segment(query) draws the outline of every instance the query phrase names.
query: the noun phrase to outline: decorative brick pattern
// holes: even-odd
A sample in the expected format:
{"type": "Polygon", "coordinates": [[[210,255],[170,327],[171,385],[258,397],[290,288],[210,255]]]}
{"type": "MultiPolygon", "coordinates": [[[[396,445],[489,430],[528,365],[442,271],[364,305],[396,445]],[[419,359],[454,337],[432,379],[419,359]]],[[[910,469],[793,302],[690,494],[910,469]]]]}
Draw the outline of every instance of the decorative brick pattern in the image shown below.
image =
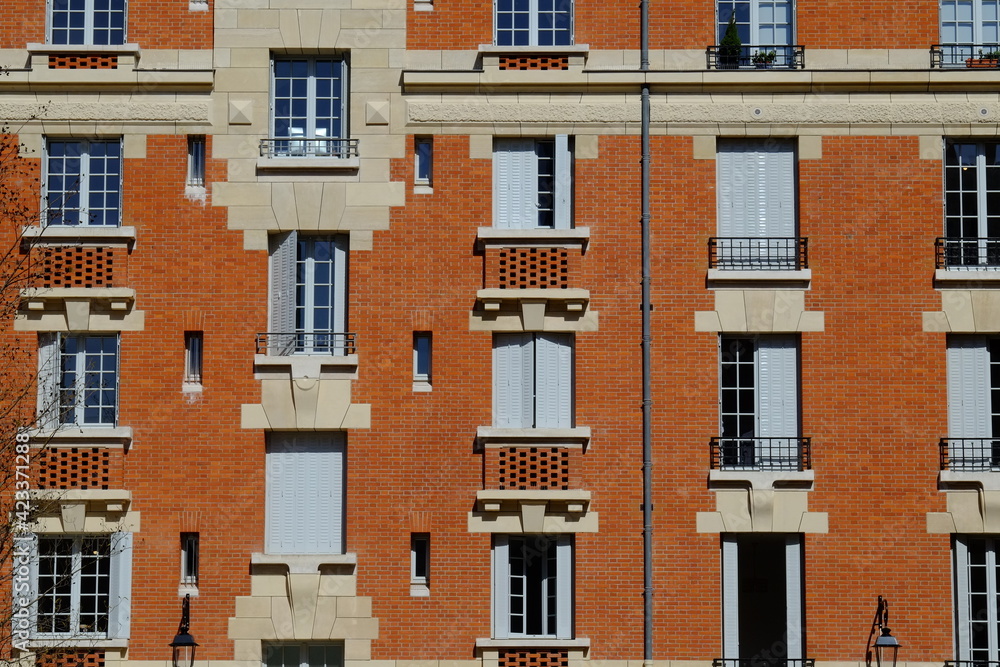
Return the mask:
{"type": "Polygon", "coordinates": [[[124,286],[116,283],[115,265],[123,266],[127,251],[123,248],[69,247],[46,247],[38,250],[39,255],[41,283],[42,287],[107,287],[124,286]]]}
{"type": "Polygon", "coordinates": [[[499,657],[499,667],[568,667],[568,654],[564,651],[530,650],[501,650],[499,657]]]}
{"type": "Polygon", "coordinates": [[[43,653],[36,656],[35,663],[36,667],[104,667],[105,663],[105,653],[102,651],[80,651],[78,652],[63,652],[47,654],[43,653]]]}
{"type": "Polygon", "coordinates": [[[500,289],[548,288],[564,289],[568,287],[568,253],[565,249],[551,248],[502,248],[499,257],[500,289]]]}
{"type": "Polygon", "coordinates": [[[117,69],[118,65],[118,55],[50,55],[48,62],[48,69],[117,69]]]}
{"type": "Polygon", "coordinates": [[[502,70],[567,70],[569,67],[569,61],[568,57],[546,56],[522,56],[518,57],[508,56],[501,56],[499,59],[499,68],[502,70]]]}
{"type": "Polygon", "coordinates": [[[97,489],[105,490],[122,486],[122,482],[120,473],[123,455],[121,451],[103,448],[77,448],[51,448],[40,450],[32,456],[36,471],[35,477],[38,489],[72,489],[76,490],[97,489]]]}
{"type": "Polygon", "coordinates": [[[569,488],[569,451],[564,448],[542,448],[538,447],[526,448],[512,448],[501,449],[498,454],[499,489],[538,490],[565,490],[569,488]]]}

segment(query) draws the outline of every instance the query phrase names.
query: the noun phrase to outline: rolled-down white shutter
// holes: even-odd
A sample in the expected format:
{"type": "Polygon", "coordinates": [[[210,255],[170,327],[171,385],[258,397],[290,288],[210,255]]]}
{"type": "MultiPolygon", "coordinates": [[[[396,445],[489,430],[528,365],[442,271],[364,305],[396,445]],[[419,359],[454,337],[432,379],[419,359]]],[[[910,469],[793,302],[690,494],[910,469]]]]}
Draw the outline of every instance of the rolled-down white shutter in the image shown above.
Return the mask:
{"type": "MultiPolygon", "coordinates": [[[[270,299],[269,330],[273,333],[291,333],[295,331],[295,281],[298,235],[295,231],[270,236],[270,299]]],[[[294,337],[288,337],[287,344],[294,347],[294,337]]],[[[283,346],[284,339],[276,345],[283,346]]]]}
{"type": "Polygon", "coordinates": [[[573,338],[571,334],[540,334],[535,334],[536,415],[535,425],[539,428],[569,428],[573,426],[573,338]]]}
{"type": "Polygon", "coordinates": [[[534,428],[534,346],[532,333],[514,333],[512,334],[495,334],[493,351],[494,411],[493,423],[496,428],[534,428]]]}
{"type": "Polygon", "coordinates": [[[536,227],[538,218],[537,203],[537,159],[534,139],[495,139],[493,161],[494,227],[506,229],[524,229],[536,227]]]}
{"type": "Polygon", "coordinates": [[[739,634],[739,552],[737,538],[731,535],[722,535],[722,551],[721,555],[722,575],[723,641],[723,658],[728,659],[736,659],[740,657],[739,634]]]}
{"type": "Polygon", "coordinates": [[[985,438],[992,437],[990,414],[990,396],[989,355],[986,338],[982,336],[953,336],[948,338],[947,353],[949,438],[985,438]]]}

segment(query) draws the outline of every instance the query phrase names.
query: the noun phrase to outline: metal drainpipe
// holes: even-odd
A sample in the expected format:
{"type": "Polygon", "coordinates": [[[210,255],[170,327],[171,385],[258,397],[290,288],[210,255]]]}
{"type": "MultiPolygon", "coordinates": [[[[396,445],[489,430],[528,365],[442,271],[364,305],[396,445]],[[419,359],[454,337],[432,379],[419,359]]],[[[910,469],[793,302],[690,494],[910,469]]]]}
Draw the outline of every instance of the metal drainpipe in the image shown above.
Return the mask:
{"type": "MultiPolygon", "coordinates": [[[[651,281],[650,242],[650,95],[648,80],[643,82],[641,93],[641,131],[642,135],[641,178],[641,232],[642,276],[641,280],[642,300],[642,350],[643,490],[643,518],[644,608],[643,616],[644,630],[643,667],[651,667],[653,660],[653,608],[652,502],[651,359],[651,306],[650,285],[651,281]]],[[[641,0],[641,35],[640,70],[645,73],[649,71],[649,0],[641,0]]]]}

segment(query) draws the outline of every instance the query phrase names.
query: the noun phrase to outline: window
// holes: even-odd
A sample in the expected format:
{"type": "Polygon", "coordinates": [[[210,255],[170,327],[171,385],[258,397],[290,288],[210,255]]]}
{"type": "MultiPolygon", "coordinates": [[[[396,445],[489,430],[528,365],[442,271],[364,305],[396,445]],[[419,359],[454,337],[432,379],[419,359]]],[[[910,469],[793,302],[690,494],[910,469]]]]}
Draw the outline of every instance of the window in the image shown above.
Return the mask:
{"type": "Polygon", "coordinates": [[[991,440],[994,434],[1000,434],[1000,339],[981,336],[950,336],[947,343],[949,463],[951,469],[981,470],[1000,469],[1000,441],[991,440]]]}
{"type": "Polygon", "coordinates": [[[186,532],[181,534],[181,584],[183,585],[196,587],[199,582],[199,561],[200,535],[196,532],[186,532]]]}
{"type": "Polygon", "coordinates": [[[782,47],[791,46],[793,38],[793,0],[718,0],[717,7],[718,35],[720,45],[727,30],[731,15],[735,14],[737,30],[743,47],[751,47],[752,52],[778,50],[785,51],[782,47]]]}
{"type": "Polygon", "coordinates": [[[203,343],[203,332],[199,331],[189,331],[185,333],[185,359],[184,382],[188,384],[202,384],[203,343]]]}
{"type": "Polygon", "coordinates": [[[193,187],[205,187],[206,153],[206,137],[203,135],[193,135],[188,137],[188,153],[187,176],[186,185],[193,187]]]}
{"type": "Polygon", "coordinates": [[[300,644],[265,644],[263,667],[344,667],[344,647],[342,643],[304,643],[300,644]]]}
{"type": "Polygon", "coordinates": [[[721,269],[798,269],[798,253],[796,197],[796,160],[793,142],[770,139],[765,141],[720,141],[717,157],[718,211],[717,267],[721,269]]]}
{"type": "Polygon", "coordinates": [[[722,469],[795,470],[799,469],[799,403],[798,338],[792,334],[754,337],[720,336],[720,456],[722,469]]]}
{"type": "Polygon", "coordinates": [[[945,166],[945,244],[944,257],[946,268],[974,267],[1000,267],[1000,142],[948,142],[946,149],[945,166]]]}
{"type": "Polygon", "coordinates": [[[348,136],[347,113],[347,67],[343,58],[327,57],[275,57],[272,62],[272,154],[278,156],[315,157],[349,157],[351,150],[348,136]]]}
{"type": "Polygon", "coordinates": [[[995,51],[1000,43],[1000,0],[941,0],[940,10],[941,14],[941,40],[943,44],[956,46],[946,52],[948,64],[964,64],[965,58],[976,57],[981,51],[995,51]]]}
{"type": "Polygon", "coordinates": [[[549,228],[566,229],[571,228],[572,210],[572,157],[569,136],[558,135],[553,139],[496,139],[494,145],[493,168],[494,192],[494,226],[499,228],[518,229],[549,228]]]}
{"type": "Polygon", "coordinates": [[[411,538],[411,596],[425,596],[429,594],[430,546],[430,535],[426,533],[412,533],[411,538]]]}
{"type": "Polygon", "coordinates": [[[414,181],[414,185],[432,186],[432,170],[433,148],[432,139],[428,137],[418,138],[414,138],[414,158],[415,162],[414,181]]]}
{"type": "Polygon", "coordinates": [[[36,571],[37,611],[34,630],[36,638],[59,637],[128,638],[130,610],[131,533],[115,533],[108,535],[41,535],[36,538],[36,571]]]}
{"type": "Polygon", "coordinates": [[[118,334],[86,335],[42,334],[40,338],[39,361],[39,413],[42,421],[52,428],[60,424],[71,424],[79,426],[117,426],[119,343],[118,334]]]}
{"type": "Polygon", "coordinates": [[[271,432],[267,446],[267,478],[266,483],[267,505],[266,528],[268,554],[343,554],[346,439],[343,432],[311,433],[287,432],[271,432]]]}
{"type": "Polygon", "coordinates": [[[49,139],[46,146],[46,196],[45,207],[50,225],[118,226],[120,222],[121,181],[122,165],[120,140],[59,140],[49,139]]]}
{"type": "Polygon", "coordinates": [[[346,333],[346,297],[348,236],[344,235],[306,235],[295,232],[271,236],[271,289],[269,349],[272,354],[310,354],[341,355],[353,352],[353,339],[346,333]]]}
{"type": "Polygon", "coordinates": [[[573,0],[495,0],[495,39],[498,46],[564,46],[573,44],[573,0]]]}
{"type": "Polygon", "coordinates": [[[515,637],[547,637],[569,639],[573,636],[573,564],[572,537],[568,535],[527,534],[523,535],[495,535],[493,547],[493,606],[494,638],[501,639],[515,637]]]}
{"type": "Polygon", "coordinates": [[[803,598],[802,535],[735,534],[722,536],[723,596],[723,650],[725,659],[741,659],[755,665],[785,665],[787,660],[800,660],[805,657],[803,646],[803,598]]]}
{"type": "Polygon", "coordinates": [[[998,634],[1000,630],[998,582],[997,538],[984,536],[957,536],[954,540],[955,598],[957,625],[957,659],[983,664],[1000,660],[998,634]]]}
{"type": "Polygon", "coordinates": [[[56,45],[121,45],[125,43],[126,0],[50,0],[50,43],[56,45]]]}
{"type": "Polygon", "coordinates": [[[431,368],[432,336],[430,332],[414,332],[413,337],[413,380],[415,384],[418,383],[429,385],[431,381],[431,368]]]}
{"type": "Polygon", "coordinates": [[[574,426],[573,419],[574,411],[573,368],[574,358],[572,334],[507,333],[495,334],[493,352],[494,386],[493,416],[494,426],[501,428],[570,428],[574,426]]]}

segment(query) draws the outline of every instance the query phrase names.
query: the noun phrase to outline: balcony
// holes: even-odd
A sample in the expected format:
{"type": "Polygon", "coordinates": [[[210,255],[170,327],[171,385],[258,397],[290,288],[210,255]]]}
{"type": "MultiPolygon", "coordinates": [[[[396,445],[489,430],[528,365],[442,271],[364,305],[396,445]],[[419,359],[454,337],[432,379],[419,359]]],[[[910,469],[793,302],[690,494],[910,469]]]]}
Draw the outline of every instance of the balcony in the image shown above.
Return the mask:
{"type": "Polygon", "coordinates": [[[966,237],[950,238],[938,237],[935,242],[935,264],[937,269],[974,271],[979,270],[1000,270],[1000,237],[966,237]]]}
{"type": "Polygon", "coordinates": [[[811,439],[803,437],[781,438],[765,438],[757,437],[729,438],[713,437],[710,442],[710,466],[711,470],[730,471],[804,471],[811,470],[811,439]]]}
{"type": "Polygon", "coordinates": [[[939,442],[940,464],[940,470],[958,472],[983,472],[1000,471],[1000,439],[986,438],[941,438],[939,442]]]}
{"type": "Polygon", "coordinates": [[[997,69],[1000,65],[1000,45],[994,44],[937,44],[930,47],[930,68],[936,68],[997,69]]]}
{"type": "Polygon", "coordinates": [[[764,238],[738,237],[710,237],[708,249],[709,250],[709,269],[752,271],[800,271],[808,268],[808,240],[804,237],[768,237],[764,238]]]}
{"type": "Polygon", "coordinates": [[[256,334],[256,354],[272,356],[307,355],[320,355],[333,356],[356,355],[356,333],[324,332],[266,332],[256,334]]]}
{"type": "Polygon", "coordinates": [[[707,68],[711,70],[784,70],[804,69],[804,45],[745,45],[740,48],[738,54],[729,52],[720,45],[711,45],[706,48],[707,68]]]}
{"type": "Polygon", "coordinates": [[[811,658],[780,658],[756,656],[752,658],[718,658],[713,660],[712,667],[814,667],[816,661],[811,658]]]}
{"type": "Polygon", "coordinates": [[[260,156],[257,162],[258,169],[358,169],[360,165],[359,139],[316,137],[309,138],[295,136],[284,138],[269,138],[260,140],[260,156]]]}
{"type": "Polygon", "coordinates": [[[982,660],[946,660],[944,663],[944,667],[1000,667],[1000,661],[982,660]]]}

